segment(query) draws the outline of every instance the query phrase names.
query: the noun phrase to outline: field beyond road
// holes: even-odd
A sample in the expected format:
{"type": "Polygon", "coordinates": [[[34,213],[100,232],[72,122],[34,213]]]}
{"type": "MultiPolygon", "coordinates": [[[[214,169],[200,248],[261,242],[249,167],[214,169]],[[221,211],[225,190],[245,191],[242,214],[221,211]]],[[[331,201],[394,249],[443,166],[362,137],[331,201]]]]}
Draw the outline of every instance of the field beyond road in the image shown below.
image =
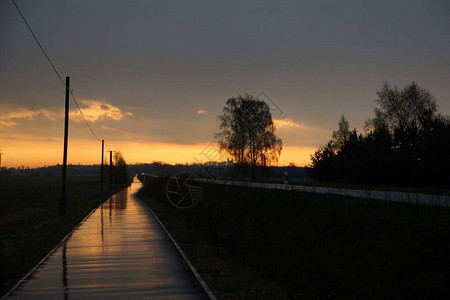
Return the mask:
{"type": "Polygon", "coordinates": [[[1,284],[0,295],[4,294],[10,288],[48,253],[52,249],[93,209],[106,200],[111,195],[123,189],[125,185],[114,186],[110,189],[105,185],[104,197],[100,195],[100,185],[98,177],[94,176],[74,177],[67,177],[67,190],[66,195],[68,202],[67,215],[61,218],[58,214],[58,200],[61,196],[61,177],[1,176],[0,181],[0,280],[1,284]]]}
{"type": "Polygon", "coordinates": [[[357,198],[346,196],[228,186],[205,184],[203,198],[197,207],[186,210],[180,210],[170,205],[163,194],[164,183],[162,179],[149,184],[139,195],[155,212],[175,238],[201,275],[219,299],[237,298],[342,299],[450,299],[450,209],[357,198]]]}

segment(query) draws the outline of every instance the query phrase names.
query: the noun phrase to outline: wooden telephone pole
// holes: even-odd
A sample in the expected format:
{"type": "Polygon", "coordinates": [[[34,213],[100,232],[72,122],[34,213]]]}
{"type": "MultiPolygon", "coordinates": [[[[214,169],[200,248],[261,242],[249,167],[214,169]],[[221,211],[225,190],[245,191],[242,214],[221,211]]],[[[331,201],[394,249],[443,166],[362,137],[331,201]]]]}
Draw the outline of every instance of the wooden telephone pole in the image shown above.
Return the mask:
{"type": "Polygon", "coordinates": [[[69,114],[69,104],[70,82],[70,77],[66,77],[66,83],[65,106],[65,119],[64,142],[63,164],[62,171],[62,195],[59,201],[59,215],[66,215],[67,205],[67,200],[65,196],[66,190],[66,181],[67,159],[67,152],[68,136],[69,114]]]}
{"type": "Polygon", "coordinates": [[[2,153],[2,149],[0,149],[0,173],[1,171],[1,163],[2,155],[4,155],[4,153],[2,153]]]}
{"type": "Polygon", "coordinates": [[[102,146],[101,163],[101,195],[103,195],[104,183],[104,140],[102,140],[102,146]]]}
{"type": "Polygon", "coordinates": [[[115,151],[109,151],[110,153],[110,160],[109,175],[109,185],[111,189],[112,183],[112,178],[113,174],[112,167],[112,153],[115,151]]]}

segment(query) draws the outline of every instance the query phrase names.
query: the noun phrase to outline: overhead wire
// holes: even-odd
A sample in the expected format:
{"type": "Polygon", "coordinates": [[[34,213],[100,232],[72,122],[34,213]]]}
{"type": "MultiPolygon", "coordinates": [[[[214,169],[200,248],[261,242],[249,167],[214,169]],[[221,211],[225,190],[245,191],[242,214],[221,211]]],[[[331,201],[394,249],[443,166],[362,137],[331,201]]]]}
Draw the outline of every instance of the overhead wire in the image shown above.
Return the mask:
{"type": "Polygon", "coordinates": [[[19,13],[29,30],[40,48],[43,53],[52,67],[54,71],[57,75],[64,86],[66,85],[63,79],[54,65],[39,41],[28,23],[25,18],[20,9],[16,3],[15,0],[12,0],[12,1],[19,13]]]}
{"type": "Polygon", "coordinates": [[[96,134],[87,121],[75,97],[73,93],[73,90],[66,86],[66,84],[55,66],[48,55],[39,41],[37,37],[34,33],[31,27],[28,23],[17,4],[16,4],[15,0],[11,0],[18,11],[23,20],[34,38],[38,45],[41,50],[45,56],[47,60],[58,77],[63,85],[68,89],[72,97],[72,98],[76,105],[84,121],[88,128],[96,139],[100,142],[101,140],[96,134]]]}
{"type": "Polygon", "coordinates": [[[99,141],[101,141],[101,140],[96,134],[89,124],[84,116],[84,115],[73,93],[73,90],[71,90],[70,93],[81,115],[84,121],[88,128],[96,139],[99,141]]]}

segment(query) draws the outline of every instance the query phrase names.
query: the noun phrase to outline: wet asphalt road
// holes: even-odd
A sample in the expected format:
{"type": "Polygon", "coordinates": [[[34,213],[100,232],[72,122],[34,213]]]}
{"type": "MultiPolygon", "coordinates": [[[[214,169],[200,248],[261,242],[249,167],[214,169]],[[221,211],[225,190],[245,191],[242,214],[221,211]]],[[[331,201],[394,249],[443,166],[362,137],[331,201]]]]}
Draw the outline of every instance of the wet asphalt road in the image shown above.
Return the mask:
{"type": "Polygon", "coordinates": [[[209,299],[209,298],[153,215],[136,199],[132,196],[142,185],[135,181],[130,187],[113,196],[90,215],[56,251],[26,280],[18,288],[8,299],[97,299],[106,298],[129,299],[133,298],[146,299],[150,298],[165,299],[209,299]]]}

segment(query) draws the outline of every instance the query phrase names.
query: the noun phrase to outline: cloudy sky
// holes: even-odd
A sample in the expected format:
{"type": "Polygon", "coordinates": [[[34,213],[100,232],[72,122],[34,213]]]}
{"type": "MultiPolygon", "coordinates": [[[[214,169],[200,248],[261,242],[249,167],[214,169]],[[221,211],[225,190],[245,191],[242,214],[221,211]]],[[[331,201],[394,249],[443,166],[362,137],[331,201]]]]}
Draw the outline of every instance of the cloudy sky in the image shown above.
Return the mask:
{"type": "MultiPolygon", "coordinates": [[[[129,163],[158,161],[181,162],[205,161],[213,152],[210,144],[217,129],[217,118],[228,98],[246,93],[263,96],[272,107],[278,135],[283,140],[284,148],[278,164],[306,164],[315,148],[326,143],[343,113],[352,126],[361,131],[365,120],[372,117],[377,92],[385,81],[402,88],[413,80],[436,96],[441,114],[450,115],[450,5],[448,1],[211,1],[107,1],[15,0],[62,76],[71,76],[71,86],[87,120],[100,138],[105,139],[108,150],[120,149],[129,163]]],[[[3,152],[2,165],[11,167],[48,165],[62,162],[64,88],[48,63],[10,0],[0,0],[0,148],[3,152]]],[[[72,101],[69,135],[69,163],[99,163],[102,147],[83,122],[72,101]]]]}

